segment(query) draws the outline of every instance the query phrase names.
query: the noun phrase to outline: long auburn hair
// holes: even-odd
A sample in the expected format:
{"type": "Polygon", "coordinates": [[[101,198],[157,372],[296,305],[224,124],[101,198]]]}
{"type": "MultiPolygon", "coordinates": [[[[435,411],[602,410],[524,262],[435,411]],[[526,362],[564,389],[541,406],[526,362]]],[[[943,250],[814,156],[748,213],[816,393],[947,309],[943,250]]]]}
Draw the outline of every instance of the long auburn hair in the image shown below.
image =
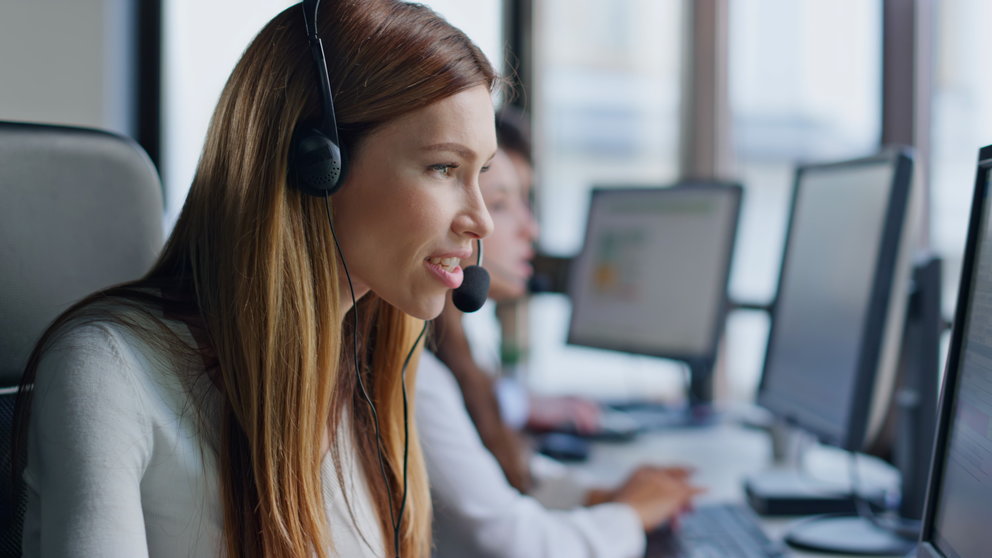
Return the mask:
{"type": "MultiPolygon", "coordinates": [[[[422,324],[369,292],[359,303],[362,331],[353,331],[340,305],[339,270],[323,201],[287,186],[288,155],[295,125],[321,114],[315,66],[308,50],[302,11],[298,5],[286,9],[264,27],[242,55],[220,97],[187,200],[165,248],[150,272],[138,281],[90,295],[56,320],[34,350],[22,383],[32,385],[41,356],[59,331],[82,317],[122,322],[159,347],[207,363],[206,378],[195,378],[188,385],[212,385],[220,415],[209,415],[201,398],[201,427],[218,456],[226,551],[230,557],[326,557],[335,542],[325,512],[320,471],[325,435],[331,440],[330,452],[341,470],[340,432],[350,437],[371,492],[386,548],[394,541],[389,506],[400,507],[404,421],[400,370],[422,324]],[[135,308],[152,308],[183,318],[200,344],[188,348],[161,323],[156,328],[100,309],[107,300],[135,308]],[[362,374],[378,409],[389,487],[379,474],[370,410],[356,396],[356,374],[362,374]],[[362,370],[354,371],[351,349],[352,336],[359,338],[362,370]]],[[[424,6],[392,0],[339,0],[322,5],[317,26],[323,41],[343,148],[354,153],[368,134],[390,120],[479,84],[493,88],[498,78],[483,54],[464,34],[424,6]]],[[[426,472],[415,429],[410,427],[408,498],[399,537],[403,557],[427,557],[430,552],[430,500],[426,472]]],[[[23,456],[31,389],[23,389],[18,405],[18,456],[23,456]]],[[[408,375],[414,381],[415,357],[408,375]]]]}

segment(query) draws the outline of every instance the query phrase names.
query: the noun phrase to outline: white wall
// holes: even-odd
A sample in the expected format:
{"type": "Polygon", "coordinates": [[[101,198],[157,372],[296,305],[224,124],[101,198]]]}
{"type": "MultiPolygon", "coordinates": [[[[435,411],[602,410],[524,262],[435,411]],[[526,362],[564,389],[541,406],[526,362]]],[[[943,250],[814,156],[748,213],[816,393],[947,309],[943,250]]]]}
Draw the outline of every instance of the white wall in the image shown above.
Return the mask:
{"type": "Polygon", "coordinates": [[[133,128],[128,83],[133,50],[130,46],[131,2],[126,0],[9,0],[0,4],[0,119],[79,125],[107,129],[130,134],[133,128]]]}

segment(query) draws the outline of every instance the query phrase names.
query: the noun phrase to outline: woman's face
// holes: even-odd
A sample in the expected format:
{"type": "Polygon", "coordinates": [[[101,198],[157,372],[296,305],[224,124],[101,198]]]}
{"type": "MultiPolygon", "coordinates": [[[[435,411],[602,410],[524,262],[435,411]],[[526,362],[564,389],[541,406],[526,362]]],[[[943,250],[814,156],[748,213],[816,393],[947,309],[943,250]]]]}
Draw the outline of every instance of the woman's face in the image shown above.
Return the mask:
{"type": "Polygon", "coordinates": [[[534,255],[533,245],[538,233],[537,224],[531,211],[529,199],[532,173],[529,163],[522,157],[514,153],[499,150],[491,163],[489,171],[480,178],[483,197],[494,222],[494,232],[484,243],[485,252],[483,265],[490,272],[491,280],[489,296],[496,300],[510,300],[526,295],[527,282],[533,272],[531,261],[534,255]]]}
{"type": "MultiPolygon", "coordinates": [[[[494,226],[480,193],[479,178],[496,151],[493,110],[489,90],[482,84],[390,121],[365,138],[349,162],[348,176],[341,190],[332,197],[336,233],[353,281],[357,297],[371,290],[389,303],[420,319],[432,319],[441,312],[447,292],[461,284],[463,276],[459,261],[471,255],[474,240],[489,235],[494,226]]],[[[345,284],[346,305],[350,305],[350,295],[345,284]]]]}

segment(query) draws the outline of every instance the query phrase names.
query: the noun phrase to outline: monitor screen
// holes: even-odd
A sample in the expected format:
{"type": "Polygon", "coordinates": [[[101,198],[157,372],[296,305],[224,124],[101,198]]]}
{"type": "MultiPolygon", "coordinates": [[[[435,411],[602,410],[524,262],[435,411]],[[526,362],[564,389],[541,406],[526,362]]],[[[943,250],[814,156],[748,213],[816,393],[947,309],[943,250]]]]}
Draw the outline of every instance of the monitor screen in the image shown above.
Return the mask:
{"type": "Polygon", "coordinates": [[[911,160],[903,154],[886,154],[876,157],[830,164],[801,166],[797,169],[791,213],[758,402],[777,415],[831,443],[849,449],[861,449],[875,378],[885,354],[889,377],[894,377],[900,327],[888,321],[902,322],[903,315],[890,310],[905,309],[906,293],[893,293],[897,281],[905,290],[911,267],[905,232],[911,176],[911,160]]]}
{"type": "Polygon", "coordinates": [[[595,189],[591,197],[584,248],[571,267],[569,290],[572,306],[568,343],[676,359],[713,358],[726,311],[728,278],[742,190],[739,186],[707,183],[655,188],[595,189]]]}
{"type": "Polygon", "coordinates": [[[945,398],[943,405],[938,457],[934,462],[940,473],[936,478],[937,485],[931,487],[935,507],[930,535],[925,538],[946,557],[973,558],[988,556],[992,543],[992,463],[992,222],[989,218],[989,167],[992,163],[992,147],[984,148],[976,190],[968,248],[959,297],[954,337],[948,362],[945,398]]]}

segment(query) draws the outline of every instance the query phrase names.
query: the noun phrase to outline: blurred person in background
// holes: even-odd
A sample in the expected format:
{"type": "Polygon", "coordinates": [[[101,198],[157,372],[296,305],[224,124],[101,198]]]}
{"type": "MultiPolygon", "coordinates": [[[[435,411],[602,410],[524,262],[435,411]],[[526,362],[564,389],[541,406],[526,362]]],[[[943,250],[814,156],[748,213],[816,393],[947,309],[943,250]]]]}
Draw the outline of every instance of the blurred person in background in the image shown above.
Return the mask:
{"type": "MultiPolygon", "coordinates": [[[[440,558],[468,556],[503,557],[623,558],[643,556],[646,533],[674,519],[689,506],[698,490],[689,483],[689,471],[682,468],[639,467],[618,488],[596,488],[561,464],[530,452],[516,430],[522,426],[543,430],[570,421],[578,430],[596,428],[598,408],[593,402],[577,398],[538,396],[493,378],[492,369],[499,366],[497,344],[490,339],[488,354],[463,328],[463,315],[449,300],[436,322],[434,354],[424,352],[417,375],[417,423],[429,474],[435,514],[435,555],[440,558]]],[[[529,141],[521,114],[504,108],[497,115],[497,139],[500,147],[489,168],[480,179],[483,198],[495,224],[493,234],[485,243],[484,265],[491,274],[490,303],[514,301],[526,296],[538,227],[529,206],[533,172],[529,141]]]]}

